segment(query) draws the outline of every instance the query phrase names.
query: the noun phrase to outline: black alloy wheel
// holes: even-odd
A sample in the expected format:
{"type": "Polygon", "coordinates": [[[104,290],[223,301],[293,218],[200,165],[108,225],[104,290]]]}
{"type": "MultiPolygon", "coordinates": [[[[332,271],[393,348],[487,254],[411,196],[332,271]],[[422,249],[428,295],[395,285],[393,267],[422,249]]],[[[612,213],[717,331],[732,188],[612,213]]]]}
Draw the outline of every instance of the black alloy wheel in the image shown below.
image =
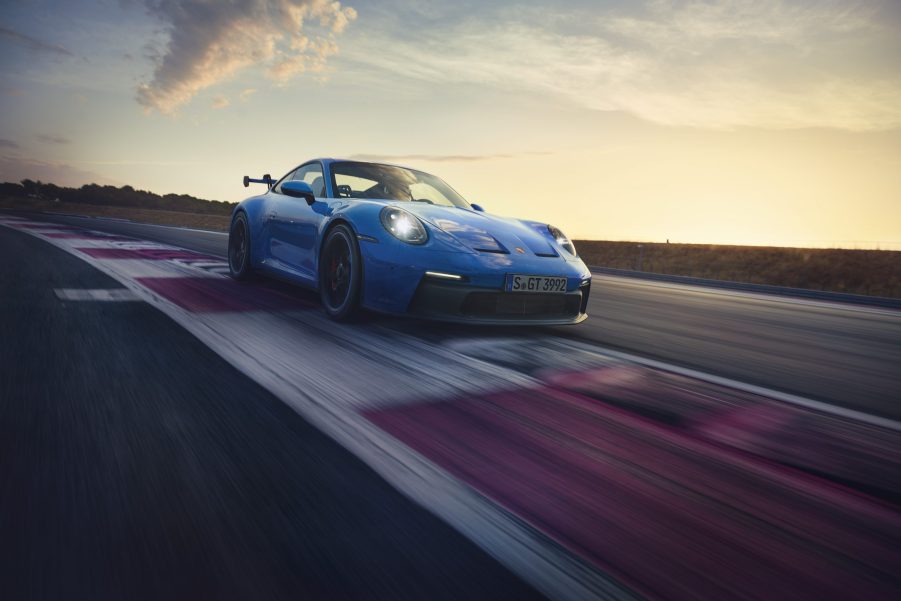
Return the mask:
{"type": "Polygon", "coordinates": [[[349,320],[357,313],[359,302],[361,271],[360,255],[355,236],[347,226],[340,224],[330,230],[322,247],[319,272],[320,280],[320,295],[325,311],[334,319],[341,321],[349,320]]]}

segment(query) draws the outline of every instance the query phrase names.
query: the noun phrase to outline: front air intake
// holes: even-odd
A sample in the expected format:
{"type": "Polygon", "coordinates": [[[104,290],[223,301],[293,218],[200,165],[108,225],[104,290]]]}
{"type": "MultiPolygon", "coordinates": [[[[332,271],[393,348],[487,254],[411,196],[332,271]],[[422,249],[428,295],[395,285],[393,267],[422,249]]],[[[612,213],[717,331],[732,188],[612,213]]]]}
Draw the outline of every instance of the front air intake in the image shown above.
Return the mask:
{"type": "Polygon", "coordinates": [[[574,317],[579,314],[581,295],[543,294],[513,294],[497,292],[472,292],[466,296],[462,306],[462,314],[475,317],[512,316],[574,317]]]}

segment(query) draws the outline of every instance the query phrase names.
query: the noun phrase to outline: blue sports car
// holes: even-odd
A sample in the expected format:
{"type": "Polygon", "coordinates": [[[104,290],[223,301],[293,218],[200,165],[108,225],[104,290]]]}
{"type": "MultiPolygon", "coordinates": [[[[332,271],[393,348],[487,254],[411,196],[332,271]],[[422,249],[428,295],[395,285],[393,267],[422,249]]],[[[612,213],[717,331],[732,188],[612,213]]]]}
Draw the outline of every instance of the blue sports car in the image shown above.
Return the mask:
{"type": "Polygon", "coordinates": [[[437,176],[394,165],[334,159],[316,159],[304,163],[276,181],[267,175],[260,179],[243,178],[245,187],[251,182],[267,184],[267,192],[241,201],[233,211],[229,234],[228,257],[231,275],[241,281],[257,273],[278,277],[319,291],[325,311],[336,320],[350,319],[360,308],[439,320],[500,324],[572,324],[585,320],[592,276],[569,239],[552,225],[490,215],[477,205],[469,203],[437,176]]]}

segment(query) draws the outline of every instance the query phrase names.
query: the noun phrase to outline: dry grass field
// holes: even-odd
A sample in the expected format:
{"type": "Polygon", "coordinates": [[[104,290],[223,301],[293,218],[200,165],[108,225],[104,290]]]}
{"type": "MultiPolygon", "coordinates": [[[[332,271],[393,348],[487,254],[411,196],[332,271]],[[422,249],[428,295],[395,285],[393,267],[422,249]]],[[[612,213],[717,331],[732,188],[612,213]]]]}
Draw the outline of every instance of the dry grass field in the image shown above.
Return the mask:
{"type": "Polygon", "coordinates": [[[77,215],[126,219],[146,223],[222,231],[227,231],[231,216],[192,213],[173,211],[104,205],[93,205],[81,203],[70,203],[28,198],[1,198],[0,208],[37,211],[43,211],[77,215]]]}
{"type": "Polygon", "coordinates": [[[574,242],[581,256],[588,265],[675,275],[679,275],[712,279],[888,297],[901,298],[901,251],[766,247],[692,244],[645,243],[596,241],[583,240],[574,242]]]}

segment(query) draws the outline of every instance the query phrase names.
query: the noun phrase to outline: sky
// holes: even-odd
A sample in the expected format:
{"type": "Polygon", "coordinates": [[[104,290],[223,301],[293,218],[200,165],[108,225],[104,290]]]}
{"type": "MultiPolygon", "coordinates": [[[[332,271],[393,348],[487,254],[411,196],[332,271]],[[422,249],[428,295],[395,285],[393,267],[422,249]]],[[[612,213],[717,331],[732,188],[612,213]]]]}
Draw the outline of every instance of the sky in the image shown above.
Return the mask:
{"type": "Polygon", "coordinates": [[[768,245],[901,248],[901,2],[809,0],[635,1],[539,1],[325,0],[0,0],[0,182],[33,178],[69,186],[95,182],[235,202],[250,194],[241,184],[242,175],[280,174],[313,157],[372,159],[407,165],[438,175],[489,212],[554,223],[572,238],[768,245]]]}

